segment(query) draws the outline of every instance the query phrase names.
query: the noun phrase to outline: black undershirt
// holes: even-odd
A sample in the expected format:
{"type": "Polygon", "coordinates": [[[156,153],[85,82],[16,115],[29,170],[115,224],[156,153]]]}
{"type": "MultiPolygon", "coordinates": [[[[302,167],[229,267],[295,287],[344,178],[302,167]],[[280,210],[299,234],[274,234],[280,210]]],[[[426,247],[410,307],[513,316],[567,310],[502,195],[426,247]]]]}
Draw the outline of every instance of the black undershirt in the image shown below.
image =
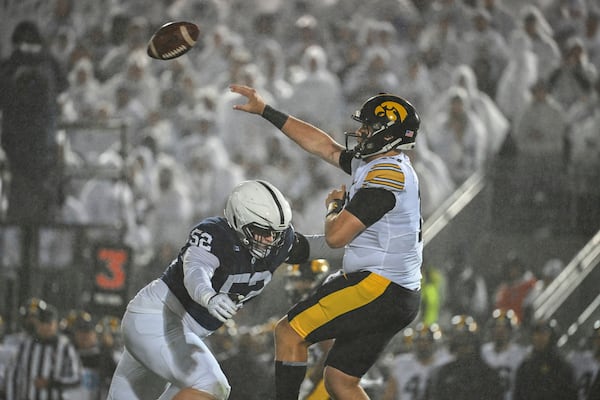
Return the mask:
{"type": "Polygon", "coordinates": [[[360,188],[355,194],[345,208],[349,212],[355,216],[367,227],[375,223],[395,206],[396,202],[396,197],[391,191],[380,188],[360,188]]]}
{"type": "MultiPolygon", "coordinates": [[[[396,199],[394,194],[388,190],[380,188],[361,188],[355,194],[349,204],[346,205],[345,209],[354,215],[367,227],[376,222],[395,206],[396,199]]],[[[354,157],[354,151],[350,150],[345,150],[340,153],[339,165],[346,173],[351,174],[351,163],[354,157]]]]}

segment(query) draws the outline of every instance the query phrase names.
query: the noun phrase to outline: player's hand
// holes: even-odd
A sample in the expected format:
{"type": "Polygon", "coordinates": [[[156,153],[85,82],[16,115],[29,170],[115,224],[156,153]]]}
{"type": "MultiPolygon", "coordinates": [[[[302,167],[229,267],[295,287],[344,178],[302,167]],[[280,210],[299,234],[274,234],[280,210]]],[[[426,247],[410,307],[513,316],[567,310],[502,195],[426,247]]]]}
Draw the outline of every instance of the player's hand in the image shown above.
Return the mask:
{"type": "Polygon", "coordinates": [[[237,104],[233,106],[233,110],[239,110],[261,115],[263,113],[265,106],[265,101],[255,89],[244,85],[231,84],[229,87],[232,92],[237,93],[247,98],[247,102],[244,104],[237,104]]]}
{"type": "Polygon", "coordinates": [[[325,202],[326,207],[328,207],[329,203],[336,200],[342,201],[342,204],[345,204],[346,200],[347,193],[346,192],[346,187],[343,183],[340,188],[341,189],[334,189],[329,192],[325,202]]]}
{"type": "Polygon", "coordinates": [[[215,295],[208,301],[207,308],[210,314],[221,321],[221,322],[225,322],[230,319],[235,315],[239,308],[239,307],[235,302],[230,299],[229,295],[221,293],[215,295]]]}

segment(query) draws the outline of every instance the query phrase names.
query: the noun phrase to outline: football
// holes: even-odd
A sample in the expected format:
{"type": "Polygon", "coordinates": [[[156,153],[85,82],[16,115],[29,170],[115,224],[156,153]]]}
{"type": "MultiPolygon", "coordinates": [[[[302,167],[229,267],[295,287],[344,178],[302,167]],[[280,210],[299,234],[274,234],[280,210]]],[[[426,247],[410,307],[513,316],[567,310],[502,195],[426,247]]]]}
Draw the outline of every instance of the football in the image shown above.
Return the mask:
{"type": "Polygon", "coordinates": [[[152,36],[148,43],[147,49],[147,53],[150,57],[161,60],[168,60],[176,58],[186,53],[193,48],[199,36],[200,32],[199,27],[194,23],[182,21],[176,22],[169,22],[160,27],[152,36]]]}

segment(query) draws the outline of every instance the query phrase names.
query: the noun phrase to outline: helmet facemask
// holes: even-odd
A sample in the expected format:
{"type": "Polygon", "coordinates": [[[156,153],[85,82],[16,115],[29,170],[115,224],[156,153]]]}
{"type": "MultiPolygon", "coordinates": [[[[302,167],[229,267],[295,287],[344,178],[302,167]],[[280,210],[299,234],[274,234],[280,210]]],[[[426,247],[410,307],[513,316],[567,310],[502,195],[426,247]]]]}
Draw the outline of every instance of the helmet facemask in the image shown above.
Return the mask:
{"type": "Polygon", "coordinates": [[[242,242],[248,249],[252,255],[258,258],[265,258],[275,249],[279,248],[283,244],[284,238],[284,231],[275,230],[268,227],[261,226],[255,223],[245,225],[241,229],[242,233],[241,238],[242,242]]]}

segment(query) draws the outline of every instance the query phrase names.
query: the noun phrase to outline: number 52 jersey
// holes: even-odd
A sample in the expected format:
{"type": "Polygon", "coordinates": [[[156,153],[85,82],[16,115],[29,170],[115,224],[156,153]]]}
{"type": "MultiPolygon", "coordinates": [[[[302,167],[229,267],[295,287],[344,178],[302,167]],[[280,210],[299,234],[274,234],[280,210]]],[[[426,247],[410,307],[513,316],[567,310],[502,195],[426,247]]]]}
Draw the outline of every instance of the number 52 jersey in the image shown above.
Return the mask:
{"type": "Polygon", "coordinates": [[[271,281],[273,272],[288,258],[294,241],[294,230],[291,225],[285,232],[284,245],[261,259],[254,257],[243,245],[237,234],[223,217],[211,217],[203,220],[191,230],[188,240],[177,256],[166,269],[161,278],[184,308],[198,324],[210,331],[217,330],[223,323],[209,314],[208,310],[196,301],[198,293],[209,285],[218,293],[230,293],[234,300],[244,302],[261,293],[266,285],[271,281]]]}

